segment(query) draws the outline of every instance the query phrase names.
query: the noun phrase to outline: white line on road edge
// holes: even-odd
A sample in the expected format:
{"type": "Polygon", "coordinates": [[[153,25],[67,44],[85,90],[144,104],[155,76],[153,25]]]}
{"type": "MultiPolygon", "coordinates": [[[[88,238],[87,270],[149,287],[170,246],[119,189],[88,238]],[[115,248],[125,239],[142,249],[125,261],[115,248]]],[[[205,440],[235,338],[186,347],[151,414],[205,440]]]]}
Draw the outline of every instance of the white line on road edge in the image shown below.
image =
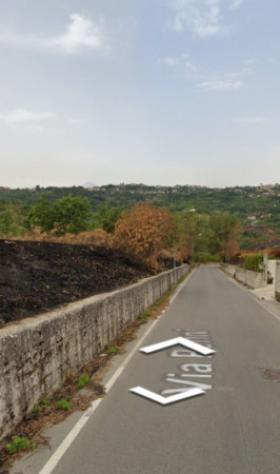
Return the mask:
{"type": "Polygon", "coordinates": [[[180,284],[175,292],[171,298],[169,302],[169,307],[172,304],[179,294],[187,282],[188,284],[190,280],[194,273],[194,270],[191,270],[190,272],[181,284],[180,284]]]}
{"type": "MultiPolygon", "coordinates": [[[[62,442],[38,474],[51,474],[68,449],[89,420],[102,401],[103,397],[92,402],[91,406],[87,409],[62,442]]],[[[129,354],[121,365],[116,371],[105,385],[106,394],[108,393],[127,365],[142,344],[145,339],[153,329],[160,319],[156,319],[150,326],[129,354]]],[[[192,273],[187,276],[187,277],[180,285],[170,301],[171,304],[185,285],[188,283],[192,273]]]]}
{"type": "Polygon", "coordinates": [[[164,406],[183,400],[190,398],[192,398],[196,396],[206,394],[203,390],[196,388],[189,389],[182,393],[178,393],[174,395],[168,397],[164,397],[156,393],[146,389],[140,386],[138,386],[129,390],[133,393],[149,399],[158,403],[164,406]]]}
{"type": "Polygon", "coordinates": [[[215,353],[215,351],[195,342],[183,337],[175,338],[151,345],[145,347],[140,349],[140,352],[145,352],[143,353],[149,354],[165,349],[178,345],[180,345],[186,348],[194,351],[205,356],[211,355],[215,353]]]}

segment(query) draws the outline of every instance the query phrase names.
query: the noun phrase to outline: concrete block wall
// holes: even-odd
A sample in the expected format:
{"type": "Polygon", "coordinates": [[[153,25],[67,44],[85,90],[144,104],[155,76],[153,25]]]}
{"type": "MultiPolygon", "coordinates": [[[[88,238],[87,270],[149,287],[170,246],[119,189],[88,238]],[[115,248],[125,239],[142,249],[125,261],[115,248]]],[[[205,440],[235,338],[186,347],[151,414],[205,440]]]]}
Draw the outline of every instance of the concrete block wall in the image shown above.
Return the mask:
{"type": "Polygon", "coordinates": [[[256,272],[239,268],[237,268],[235,274],[235,278],[242,283],[253,289],[261,288],[266,286],[266,282],[265,277],[263,272],[256,272]]]}
{"type": "Polygon", "coordinates": [[[263,272],[256,272],[248,270],[246,270],[240,267],[232,265],[223,265],[223,268],[225,272],[237,280],[250,288],[254,289],[261,288],[266,286],[266,282],[265,277],[263,272]]]}
{"type": "Polygon", "coordinates": [[[276,262],[275,275],[275,296],[276,300],[280,302],[280,261],[278,261],[276,262]]]}
{"type": "Polygon", "coordinates": [[[273,279],[274,284],[275,283],[276,271],[277,260],[275,259],[269,259],[267,265],[267,269],[273,279]]]}
{"type": "Polygon", "coordinates": [[[95,296],[65,306],[54,311],[31,318],[26,319],[16,324],[0,329],[0,439],[10,433],[32,409],[34,405],[44,396],[49,395],[62,386],[68,374],[79,374],[83,367],[87,364],[118,336],[122,333],[123,329],[135,320],[143,311],[154,303],[176,284],[180,278],[186,275],[189,269],[187,264],[177,268],[143,280],[130,286],[116,291],[95,296]]]}
{"type": "Polygon", "coordinates": [[[234,278],[235,277],[236,267],[237,266],[224,264],[223,266],[222,264],[222,267],[225,272],[226,273],[230,276],[234,278]]]}

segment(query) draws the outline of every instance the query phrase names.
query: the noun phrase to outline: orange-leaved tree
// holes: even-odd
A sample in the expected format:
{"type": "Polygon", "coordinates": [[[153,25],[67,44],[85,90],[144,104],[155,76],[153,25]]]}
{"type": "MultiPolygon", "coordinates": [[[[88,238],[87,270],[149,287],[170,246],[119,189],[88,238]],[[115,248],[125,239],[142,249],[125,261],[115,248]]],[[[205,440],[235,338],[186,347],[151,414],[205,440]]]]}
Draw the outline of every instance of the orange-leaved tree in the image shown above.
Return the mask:
{"type": "Polygon", "coordinates": [[[227,241],[226,242],[224,246],[224,250],[223,254],[226,258],[231,259],[240,255],[240,247],[238,242],[236,239],[232,238],[227,241]]]}
{"type": "Polygon", "coordinates": [[[175,236],[175,224],[172,216],[168,210],[158,208],[146,203],[140,203],[124,213],[116,223],[114,237],[114,246],[124,251],[154,269],[159,269],[159,259],[161,251],[172,246],[175,236]]]}

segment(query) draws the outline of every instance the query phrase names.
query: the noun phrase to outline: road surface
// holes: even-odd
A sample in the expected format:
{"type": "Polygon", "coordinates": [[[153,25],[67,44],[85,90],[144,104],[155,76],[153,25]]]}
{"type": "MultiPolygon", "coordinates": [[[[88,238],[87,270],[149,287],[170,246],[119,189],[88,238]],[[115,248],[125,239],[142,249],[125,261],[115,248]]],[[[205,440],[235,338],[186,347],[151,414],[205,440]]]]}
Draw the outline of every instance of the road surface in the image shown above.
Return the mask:
{"type": "Polygon", "coordinates": [[[280,368],[280,322],[264,309],[249,292],[230,280],[218,268],[202,267],[193,273],[167,311],[144,340],[144,346],[175,337],[184,336],[216,350],[215,356],[202,357],[179,346],[149,355],[137,351],[116,382],[54,469],[55,474],[280,474],[280,385],[264,377],[263,370],[280,368]],[[139,385],[166,397],[192,387],[203,388],[206,394],[166,406],[162,406],[132,393],[128,389],[139,385]]]}

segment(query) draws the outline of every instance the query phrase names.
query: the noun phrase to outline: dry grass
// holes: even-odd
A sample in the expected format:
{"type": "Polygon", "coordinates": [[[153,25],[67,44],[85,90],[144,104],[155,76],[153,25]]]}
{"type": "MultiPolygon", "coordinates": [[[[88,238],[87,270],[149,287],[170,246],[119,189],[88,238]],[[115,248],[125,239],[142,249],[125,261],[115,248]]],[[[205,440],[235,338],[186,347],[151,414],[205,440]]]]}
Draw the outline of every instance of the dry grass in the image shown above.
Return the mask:
{"type": "Polygon", "coordinates": [[[95,230],[82,232],[78,234],[66,234],[62,236],[57,236],[44,233],[35,230],[31,232],[25,234],[19,237],[10,238],[9,240],[34,241],[50,242],[59,243],[78,245],[86,245],[100,247],[112,247],[112,236],[102,229],[97,229],[95,230]]]}

